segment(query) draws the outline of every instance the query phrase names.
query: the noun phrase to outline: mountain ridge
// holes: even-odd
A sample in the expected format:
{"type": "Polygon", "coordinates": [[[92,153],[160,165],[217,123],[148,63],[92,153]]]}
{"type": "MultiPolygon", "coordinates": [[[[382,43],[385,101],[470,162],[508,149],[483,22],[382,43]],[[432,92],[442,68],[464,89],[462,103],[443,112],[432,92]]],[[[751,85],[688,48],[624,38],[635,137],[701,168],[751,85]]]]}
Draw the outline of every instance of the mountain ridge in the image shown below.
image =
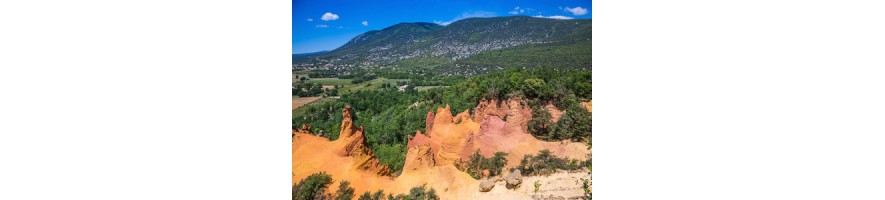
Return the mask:
{"type": "Polygon", "coordinates": [[[325,53],[300,57],[293,57],[293,70],[308,70],[317,69],[342,71],[387,69],[401,71],[414,74],[471,75],[507,68],[533,68],[550,67],[560,69],[589,69],[591,65],[590,58],[592,33],[592,19],[571,19],[567,20],[519,16],[509,17],[469,18],[460,20],[445,26],[427,22],[403,22],[378,30],[368,31],[353,38],[340,47],[325,53]],[[540,59],[519,59],[531,55],[538,55],[540,59]],[[494,55],[480,55],[494,51],[494,55]],[[548,51],[554,49],[560,51],[548,51]]]}

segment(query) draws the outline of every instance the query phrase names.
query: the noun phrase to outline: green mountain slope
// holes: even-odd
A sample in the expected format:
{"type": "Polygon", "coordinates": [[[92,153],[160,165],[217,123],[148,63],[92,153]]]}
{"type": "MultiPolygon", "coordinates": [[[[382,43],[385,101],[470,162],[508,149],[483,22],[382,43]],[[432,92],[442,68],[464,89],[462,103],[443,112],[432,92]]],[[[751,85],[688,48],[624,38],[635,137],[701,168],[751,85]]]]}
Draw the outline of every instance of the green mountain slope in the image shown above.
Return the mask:
{"type": "Polygon", "coordinates": [[[516,17],[470,18],[458,21],[446,26],[429,23],[402,23],[380,30],[367,32],[352,39],[344,45],[332,51],[317,55],[293,57],[293,68],[298,69],[318,69],[344,71],[381,69],[420,74],[463,75],[472,75],[485,73],[489,71],[508,68],[521,68],[526,69],[546,67],[557,69],[590,69],[590,64],[592,21],[580,19],[568,20],[515,16],[516,17]]]}

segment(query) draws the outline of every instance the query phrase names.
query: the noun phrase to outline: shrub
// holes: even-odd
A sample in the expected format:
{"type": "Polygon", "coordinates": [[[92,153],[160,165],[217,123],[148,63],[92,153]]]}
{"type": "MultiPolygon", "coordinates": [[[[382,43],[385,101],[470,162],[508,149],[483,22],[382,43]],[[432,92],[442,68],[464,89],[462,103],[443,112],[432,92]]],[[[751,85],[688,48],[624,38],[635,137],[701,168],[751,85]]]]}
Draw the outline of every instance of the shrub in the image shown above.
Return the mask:
{"type": "Polygon", "coordinates": [[[350,188],[350,183],[347,181],[342,181],[339,183],[339,187],[336,193],[335,198],[337,200],[352,200],[354,195],[354,190],[351,186],[350,188]]]}
{"type": "Polygon", "coordinates": [[[545,149],[540,151],[537,156],[529,155],[525,155],[524,158],[520,161],[520,165],[515,168],[520,170],[523,175],[548,175],[553,173],[557,170],[578,170],[583,168],[589,164],[589,161],[582,161],[562,158],[558,158],[552,155],[550,151],[545,149]]]}
{"type": "Polygon", "coordinates": [[[481,155],[478,150],[473,154],[471,155],[466,164],[467,165],[461,167],[464,171],[471,175],[473,178],[478,179],[486,177],[483,173],[483,171],[489,171],[488,176],[493,176],[500,175],[502,171],[507,162],[506,156],[509,154],[502,152],[496,152],[492,158],[486,158],[481,155]]]}
{"type": "Polygon", "coordinates": [[[436,200],[440,198],[436,195],[436,191],[432,188],[429,190],[426,189],[426,185],[421,185],[423,186],[411,188],[410,190],[410,194],[404,199],[409,200],[436,200]]]}
{"type": "Polygon", "coordinates": [[[293,186],[293,199],[296,200],[319,199],[324,199],[324,192],[327,187],[332,181],[331,176],[330,176],[324,172],[320,172],[311,175],[306,178],[293,186]]]}

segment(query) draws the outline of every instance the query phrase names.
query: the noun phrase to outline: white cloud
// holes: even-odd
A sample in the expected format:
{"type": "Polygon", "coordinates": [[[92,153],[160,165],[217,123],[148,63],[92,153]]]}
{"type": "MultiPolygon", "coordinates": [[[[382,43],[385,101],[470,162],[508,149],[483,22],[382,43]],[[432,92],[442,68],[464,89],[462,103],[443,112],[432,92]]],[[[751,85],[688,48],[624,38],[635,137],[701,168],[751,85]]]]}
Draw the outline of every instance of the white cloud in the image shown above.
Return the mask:
{"type": "Polygon", "coordinates": [[[507,13],[512,14],[516,15],[515,14],[525,13],[527,9],[529,11],[533,10],[530,8],[519,9],[521,8],[518,6],[516,7],[511,11],[507,13]]]}
{"type": "Polygon", "coordinates": [[[315,26],[318,28],[327,28],[328,26],[329,25],[320,24],[315,26]]]}
{"type": "Polygon", "coordinates": [[[434,20],[434,23],[445,26],[450,24],[451,23],[453,22],[451,21],[446,22],[434,20]]]}
{"type": "Polygon", "coordinates": [[[433,22],[445,26],[462,19],[478,17],[480,18],[491,17],[495,17],[498,15],[497,14],[493,12],[483,11],[476,11],[472,12],[465,12],[449,21],[436,21],[436,20],[433,22]]]}
{"type": "Polygon", "coordinates": [[[327,21],[335,20],[339,19],[339,16],[337,14],[329,13],[331,12],[326,12],[321,18],[322,20],[327,21]]]}
{"type": "Polygon", "coordinates": [[[314,20],[311,18],[307,18],[307,21],[311,22],[314,20]]]}
{"type": "Polygon", "coordinates": [[[583,15],[588,13],[588,10],[584,8],[578,7],[573,8],[565,7],[564,10],[570,12],[574,15],[578,16],[583,15]]]}
{"type": "Polygon", "coordinates": [[[537,15],[532,17],[542,18],[559,19],[564,19],[562,20],[569,19],[573,19],[572,17],[562,16],[560,15],[548,16],[537,15]]]}
{"type": "Polygon", "coordinates": [[[363,21],[361,24],[364,26],[368,26],[368,22],[367,21],[363,21]]]}

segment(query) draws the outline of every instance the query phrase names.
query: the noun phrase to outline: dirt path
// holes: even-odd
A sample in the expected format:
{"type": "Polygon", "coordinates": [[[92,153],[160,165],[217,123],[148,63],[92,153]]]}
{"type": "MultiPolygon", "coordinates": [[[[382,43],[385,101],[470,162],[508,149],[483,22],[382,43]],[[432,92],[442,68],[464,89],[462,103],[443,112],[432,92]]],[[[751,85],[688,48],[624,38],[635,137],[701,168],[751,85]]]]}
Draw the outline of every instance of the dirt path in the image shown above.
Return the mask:
{"type": "Polygon", "coordinates": [[[293,96],[292,99],[292,110],[294,110],[297,108],[306,104],[322,98],[323,97],[299,97],[293,96]]]}

